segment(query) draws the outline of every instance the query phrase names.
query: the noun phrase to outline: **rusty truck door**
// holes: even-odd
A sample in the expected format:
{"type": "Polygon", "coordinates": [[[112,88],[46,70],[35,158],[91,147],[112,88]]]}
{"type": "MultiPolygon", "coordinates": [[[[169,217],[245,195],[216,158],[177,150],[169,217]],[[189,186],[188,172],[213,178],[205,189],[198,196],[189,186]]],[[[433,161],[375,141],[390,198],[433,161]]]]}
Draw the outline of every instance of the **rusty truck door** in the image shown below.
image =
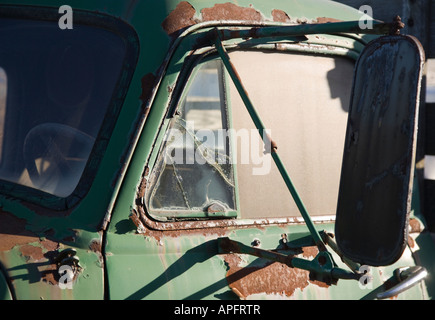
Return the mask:
{"type": "MultiPolygon", "coordinates": [[[[248,26],[220,31],[210,28],[194,30],[180,41],[161,79],[116,205],[106,237],[105,254],[109,297],[115,299],[247,299],[268,298],[313,299],[358,299],[372,296],[373,291],[384,291],[384,283],[398,266],[415,266],[411,250],[401,245],[397,258],[373,269],[369,277],[360,263],[370,260],[348,259],[338,248],[346,247],[346,237],[341,237],[338,247],[334,240],[335,216],[344,146],[353,136],[349,128],[355,123],[352,117],[348,126],[348,101],[366,84],[357,82],[352,96],[352,79],[355,60],[364,46],[362,42],[342,36],[313,33],[305,35],[290,34],[283,42],[264,34],[262,41],[244,37],[241,30],[252,36],[248,26]]],[[[420,81],[421,53],[417,48],[405,48],[400,46],[394,50],[386,50],[380,55],[393,54],[400,70],[384,81],[393,85],[406,82],[407,93],[417,93],[420,81]],[[418,68],[416,73],[399,65],[401,55],[410,59],[418,68]]],[[[405,298],[423,298],[425,293],[422,286],[414,286],[399,296],[405,298]]],[[[411,145],[409,161],[405,165],[409,174],[399,182],[410,189],[414,144],[411,145]]],[[[399,126],[411,141],[415,141],[412,117],[399,126]]],[[[346,213],[340,213],[341,225],[336,229],[339,233],[347,228],[346,213]]],[[[375,96],[381,100],[388,93],[379,91],[378,95],[362,94],[361,100],[375,96]]],[[[413,115],[417,109],[417,100],[414,95],[409,106],[413,115]]],[[[407,206],[400,217],[406,223],[411,206],[407,206]]],[[[360,117],[358,121],[365,123],[370,120],[378,126],[380,121],[360,117]]],[[[370,73],[363,78],[370,82],[378,73],[370,73]]],[[[310,26],[295,26],[295,30],[307,30],[310,26]]],[[[364,109],[369,112],[372,105],[367,102],[364,109]]],[[[346,187],[345,175],[341,182],[342,189],[346,187]]],[[[400,231],[396,229],[392,231],[394,239],[400,231]]],[[[346,155],[345,164],[352,163],[346,155]]],[[[391,86],[377,86],[381,90],[391,86]]]]}

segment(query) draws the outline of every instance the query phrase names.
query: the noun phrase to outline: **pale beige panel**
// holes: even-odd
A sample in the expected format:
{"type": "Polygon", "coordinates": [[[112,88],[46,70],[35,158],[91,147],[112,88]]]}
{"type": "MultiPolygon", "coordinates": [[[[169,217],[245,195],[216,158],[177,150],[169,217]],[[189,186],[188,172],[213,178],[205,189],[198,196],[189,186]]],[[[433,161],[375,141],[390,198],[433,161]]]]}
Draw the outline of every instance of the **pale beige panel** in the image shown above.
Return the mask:
{"type": "MultiPolygon", "coordinates": [[[[282,53],[248,52],[238,51],[230,54],[231,59],[236,67],[254,105],[261,117],[267,129],[270,129],[272,138],[278,144],[278,152],[310,215],[335,215],[347,118],[347,112],[352,82],[354,62],[344,58],[339,58],[282,53]]],[[[258,150],[259,134],[250,135],[256,139],[257,146],[239,137],[237,145],[237,163],[240,205],[243,218],[297,216],[301,216],[271,158],[261,158],[262,153],[253,158],[252,150],[258,150]],[[249,153],[250,164],[246,164],[246,153],[249,153]],[[264,175],[253,174],[254,168],[264,175]],[[245,152],[245,159],[241,158],[241,152],[245,152]]],[[[230,96],[233,124],[237,134],[255,128],[234,86],[230,80],[230,96]]]]}

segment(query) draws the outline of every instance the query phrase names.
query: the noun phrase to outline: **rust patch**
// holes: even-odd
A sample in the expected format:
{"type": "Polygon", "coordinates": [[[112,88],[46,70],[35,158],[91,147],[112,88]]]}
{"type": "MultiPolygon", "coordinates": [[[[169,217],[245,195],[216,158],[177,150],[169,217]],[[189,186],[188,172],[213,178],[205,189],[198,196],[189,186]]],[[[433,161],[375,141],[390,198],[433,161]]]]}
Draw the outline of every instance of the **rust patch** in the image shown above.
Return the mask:
{"type": "Polygon", "coordinates": [[[41,273],[41,279],[42,281],[52,285],[57,285],[58,283],[59,278],[58,274],[57,267],[55,264],[49,264],[41,273]]]}
{"type": "Polygon", "coordinates": [[[341,20],[329,17],[319,17],[316,19],[317,23],[321,24],[322,23],[330,23],[339,22],[343,22],[343,20],[341,20]]]}
{"type": "Polygon", "coordinates": [[[57,247],[56,250],[45,252],[44,257],[46,260],[46,264],[38,268],[40,272],[40,277],[43,282],[53,285],[57,285],[59,281],[60,276],[58,272],[58,267],[56,263],[55,264],[55,259],[58,255],[59,253],[58,251],[59,247],[57,247]]]}
{"type": "Polygon", "coordinates": [[[308,259],[316,257],[319,252],[318,248],[315,246],[310,246],[308,247],[304,247],[302,248],[303,252],[302,253],[303,257],[308,259]]]}
{"type": "Polygon", "coordinates": [[[14,246],[27,244],[33,242],[39,241],[39,237],[29,231],[25,229],[26,221],[23,219],[18,218],[8,212],[0,211],[0,251],[7,251],[13,248],[14,246]]]}
{"type": "Polygon", "coordinates": [[[44,254],[43,256],[42,248],[40,247],[35,246],[31,245],[24,245],[20,247],[20,251],[22,255],[26,258],[27,261],[36,261],[44,259],[44,254]]]}
{"type": "Polygon", "coordinates": [[[59,242],[40,237],[36,235],[32,232],[26,229],[27,224],[25,219],[18,218],[10,213],[0,210],[0,251],[8,251],[16,248],[20,252],[21,256],[28,264],[29,268],[32,272],[32,276],[39,281],[41,280],[50,284],[56,284],[58,280],[57,266],[54,262],[54,258],[58,252],[59,246],[59,242]]]}
{"type": "Polygon", "coordinates": [[[287,23],[291,21],[290,17],[287,14],[287,13],[282,10],[275,9],[271,11],[273,12],[272,13],[273,21],[276,22],[280,22],[287,23]]]}
{"type": "Polygon", "coordinates": [[[267,219],[261,219],[248,224],[242,223],[235,219],[209,220],[176,221],[169,223],[159,221],[150,217],[142,205],[137,205],[135,212],[139,219],[140,224],[144,227],[141,232],[144,236],[154,238],[158,243],[165,237],[177,237],[191,235],[202,235],[206,237],[211,236],[216,237],[226,237],[233,227],[238,229],[249,228],[256,228],[261,230],[265,228],[265,225],[286,226],[290,223],[299,223],[298,220],[293,217],[284,218],[279,222],[267,219]]]}
{"type": "Polygon", "coordinates": [[[241,299],[245,299],[251,295],[258,294],[267,294],[269,295],[276,294],[289,297],[293,295],[296,289],[303,289],[309,285],[309,272],[305,270],[295,268],[291,268],[283,264],[276,262],[268,263],[261,267],[251,266],[243,267],[243,262],[239,255],[233,254],[229,254],[224,256],[224,260],[228,267],[226,276],[229,286],[241,299]]]}
{"type": "Polygon", "coordinates": [[[176,7],[166,18],[161,25],[168,35],[171,35],[183,29],[192,25],[196,24],[198,22],[194,18],[196,11],[194,7],[190,3],[186,1],[181,1],[176,7]]]}
{"type": "Polygon", "coordinates": [[[415,244],[415,243],[414,239],[410,236],[408,236],[408,246],[409,244],[410,248],[414,248],[415,244]]]}
{"type": "Polygon", "coordinates": [[[206,236],[213,235],[213,237],[218,236],[225,236],[230,231],[226,227],[231,227],[231,225],[234,221],[215,220],[211,221],[183,221],[168,223],[162,223],[153,219],[150,219],[145,212],[143,206],[138,206],[136,211],[129,217],[135,224],[138,229],[138,232],[144,234],[144,236],[154,238],[157,242],[161,241],[163,237],[176,237],[192,235],[201,235],[206,236]]]}
{"type": "Polygon", "coordinates": [[[101,253],[102,251],[102,245],[100,241],[101,240],[95,239],[90,242],[89,249],[93,252],[97,253],[101,253]]]}
{"type": "Polygon", "coordinates": [[[38,261],[45,259],[47,251],[48,252],[49,252],[57,250],[59,246],[59,243],[52,241],[48,240],[44,240],[37,243],[35,245],[29,244],[22,245],[19,249],[19,250],[24,257],[25,257],[27,261],[31,262],[38,261]]]}
{"type": "Polygon", "coordinates": [[[205,8],[201,10],[202,16],[202,21],[223,20],[231,20],[254,21],[263,21],[261,13],[253,8],[245,7],[241,7],[229,2],[222,4],[217,4],[210,8],[205,8]]]}
{"type": "Polygon", "coordinates": [[[412,217],[409,221],[410,233],[422,232],[420,223],[417,219],[413,218],[412,217]]]}
{"type": "Polygon", "coordinates": [[[138,196],[140,199],[144,197],[146,192],[147,183],[147,179],[145,178],[143,178],[141,182],[139,187],[138,196]]]}
{"type": "Polygon", "coordinates": [[[42,281],[52,285],[56,285],[58,283],[59,277],[57,266],[54,262],[54,258],[58,252],[59,244],[55,242],[48,240],[43,240],[39,244],[31,245],[32,244],[22,245],[19,250],[21,254],[29,265],[35,267],[28,267],[33,270],[32,275],[38,281],[42,281]]]}
{"type": "Polygon", "coordinates": [[[323,288],[329,288],[330,286],[330,285],[326,283],[321,281],[315,280],[310,279],[309,282],[323,288]]]}

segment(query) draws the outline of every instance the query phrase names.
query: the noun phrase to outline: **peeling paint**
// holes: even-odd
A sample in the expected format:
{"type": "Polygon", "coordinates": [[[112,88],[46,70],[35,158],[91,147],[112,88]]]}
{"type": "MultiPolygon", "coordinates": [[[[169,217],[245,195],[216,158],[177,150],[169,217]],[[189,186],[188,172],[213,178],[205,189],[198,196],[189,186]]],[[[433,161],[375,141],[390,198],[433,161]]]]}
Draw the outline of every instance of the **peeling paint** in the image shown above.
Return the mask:
{"type": "Polygon", "coordinates": [[[413,247],[414,249],[415,243],[414,239],[410,236],[408,236],[408,244],[412,250],[413,247]]]}
{"type": "Polygon", "coordinates": [[[344,20],[341,20],[329,17],[318,17],[316,20],[317,23],[328,23],[341,22],[344,20]]]}
{"type": "MultiPolygon", "coordinates": [[[[248,299],[251,297],[263,297],[268,296],[274,298],[280,297],[288,299],[292,297],[297,289],[302,290],[312,284],[314,284],[322,288],[326,288],[330,286],[322,282],[310,279],[309,272],[303,269],[293,268],[278,262],[272,262],[261,259],[257,259],[256,263],[247,264],[240,254],[227,254],[223,256],[227,269],[226,278],[229,286],[236,295],[242,299],[248,299]]],[[[317,249],[316,247],[311,247],[304,252],[303,256],[312,256],[317,249]]]]}
{"type": "Polygon", "coordinates": [[[253,8],[245,7],[241,7],[229,2],[222,4],[216,4],[210,8],[206,8],[201,11],[203,21],[220,20],[232,20],[255,21],[262,21],[263,19],[261,13],[253,8]]]}
{"type": "MultiPolygon", "coordinates": [[[[171,36],[176,36],[181,31],[191,26],[201,22],[216,21],[232,21],[255,22],[262,22],[268,20],[259,11],[252,7],[243,7],[229,2],[220,4],[216,4],[212,7],[204,8],[199,12],[187,1],[181,1],[176,7],[164,20],[161,25],[167,34],[171,36]]],[[[272,21],[279,22],[290,23],[291,19],[284,10],[274,9],[272,12],[272,21]]]]}
{"type": "Polygon", "coordinates": [[[38,243],[26,244],[17,248],[28,266],[29,274],[32,278],[34,282],[40,282],[52,285],[57,285],[59,280],[58,267],[54,261],[58,253],[59,244],[48,240],[44,240],[38,243]]]}
{"type": "Polygon", "coordinates": [[[102,250],[102,245],[100,240],[99,239],[95,239],[93,240],[92,240],[89,246],[89,249],[93,252],[99,254],[101,254],[102,250]]]}
{"type": "MultiPolygon", "coordinates": [[[[130,217],[138,228],[137,232],[142,234],[146,237],[154,238],[159,243],[163,237],[177,237],[191,235],[199,235],[217,237],[225,237],[231,232],[232,228],[242,229],[255,227],[262,230],[266,226],[285,226],[289,224],[297,225],[305,223],[301,217],[293,217],[270,219],[258,219],[254,220],[250,219],[239,219],[195,220],[181,221],[172,221],[169,223],[155,220],[148,215],[143,206],[137,206],[133,213],[130,217]],[[131,217],[136,214],[138,217],[131,217]]],[[[334,216],[322,216],[312,220],[316,223],[329,223],[333,221],[334,216]]]]}
{"type": "Polygon", "coordinates": [[[197,23],[197,22],[194,18],[196,11],[194,7],[190,3],[186,1],[181,1],[176,7],[166,18],[161,25],[168,35],[171,35],[185,28],[193,25],[197,23]]]}
{"type": "Polygon", "coordinates": [[[287,15],[287,13],[282,10],[275,9],[273,10],[272,11],[272,15],[273,21],[278,22],[288,23],[291,22],[291,18],[287,15]]]}
{"type": "Polygon", "coordinates": [[[245,299],[251,295],[258,294],[278,294],[290,297],[295,291],[298,288],[302,289],[308,286],[309,275],[308,271],[291,268],[283,264],[274,262],[268,263],[263,267],[251,266],[242,267],[241,264],[242,261],[239,255],[234,254],[230,254],[225,256],[224,260],[228,267],[226,276],[229,286],[241,299],[245,299]]]}
{"type": "Polygon", "coordinates": [[[31,262],[38,261],[45,258],[44,257],[42,250],[42,249],[43,248],[31,245],[24,245],[22,246],[21,246],[19,250],[20,250],[21,254],[25,257],[27,262],[31,262]]]}
{"type": "Polygon", "coordinates": [[[34,242],[39,241],[39,237],[25,228],[26,224],[26,220],[18,218],[13,215],[9,213],[4,211],[0,211],[0,251],[7,251],[11,249],[16,246],[27,244],[34,242]]]}
{"type": "Polygon", "coordinates": [[[49,252],[57,250],[59,247],[59,243],[52,241],[48,240],[44,240],[34,244],[30,244],[22,245],[19,249],[19,250],[24,257],[25,257],[28,262],[33,262],[40,261],[44,259],[46,259],[46,253],[49,252]]]}
{"type": "Polygon", "coordinates": [[[414,218],[410,218],[409,223],[410,233],[418,233],[422,232],[423,229],[420,222],[416,219],[414,218]]]}

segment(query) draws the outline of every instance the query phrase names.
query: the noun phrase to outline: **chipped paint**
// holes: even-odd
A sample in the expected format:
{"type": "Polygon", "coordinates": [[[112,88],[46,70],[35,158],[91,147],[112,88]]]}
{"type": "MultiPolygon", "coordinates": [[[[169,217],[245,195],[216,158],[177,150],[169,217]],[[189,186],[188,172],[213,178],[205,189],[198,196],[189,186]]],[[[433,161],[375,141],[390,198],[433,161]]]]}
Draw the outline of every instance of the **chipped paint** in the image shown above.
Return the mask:
{"type": "Polygon", "coordinates": [[[245,299],[254,294],[264,294],[269,295],[276,294],[290,297],[294,292],[298,288],[302,289],[308,286],[309,272],[304,270],[291,268],[283,264],[277,263],[268,263],[264,266],[260,267],[254,266],[241,266],[242,260],[238,255],[226,255],[224,259],[228,267],[226,278],[230,287],[241,299],[245,299]]]}
{"type": "Polygon", "coordinates": [[[318,17],[316,20],[317,23],[328,23],[341,22],[344,20],[341,20],[329,17],[318,17]]]}
{"type": "Polygon", "coordinates": [[[18,218],[8,212],[0,211],[0,251],[7,251],[11,249],[15,246],[25,245],[34,242],[39,241],[39,237],[25,228],[26,224],[26,220],[18,218]]]}
{"type": "Polygon", "coordinates": [[[44,240],[34,244],[29,244],[23,245],[18,248],[21,253],[26,259],[26,261],[31,262],[36,262],[45,259],[48,252],[52,252],[58,249],[59,247],[59,243],[48,240],[44,240]]]}
{"type": "Polygon", "coordinates": [[[197,22],[194,18],[196,11],[194,7],[190,3],[186,1],[181,1],[176,7],[166,18],[162,23],[162,26],[168,35],[171,35],[183,29],[193,25],[197,23],[197,22]]]}
{"type": "Polygon", "coordinates": [[[269,21],[284,23],[296,23],[303,24],[309,22],[315,22],[320,23],[336,21],[341,21],[331,18],[318,18],[317,20],[297,19],[293,22],[291,17],[283,10],[279,9],[272,9],[270,18],[264,16],[260,11],[256,10],[253,6],[245,7],[229,2],[216,4],[212,7],[202,8],[199,13],[192,4],[186,1],[181,1],[168,15],[163,21],[161,25],[167,34],[173,38],[177,36],[182,31],[196,24],[201,23],[215,21],[222,22],[227,21],[249,23],[257,23],[269,21]]]}
{"type": "MultiPolygon", "coordinates": [[[[253,227],[261,229],[267,226],[285,226],[290,224],[295,225],[305,225],[302,217],[269,218],[259,219],[228,219],[206,220],[170,221],[171,223],[156,220],[150,217],[143,206],[139,204],[133,213],[138,216],[139,220],[134,217],[130,217],[135,224],[145,226],[143,234],[147,236],[154,237],[159,241],[163,235],[170,237],[179,237],[180,235],[195,234],[221,236],[225,236],[232,228],[236,227],[240,229],[253,227]]],[[[334,216],[317,216],[312,219],[314,223],[330,223],[334,221],[334,216]]],[[[136,202],[140,202],[139,197],[136,202]]]]}
{"type": "Polygon", "coordinates": [[[201,11],[202,15],[202,20],[205,21],[219,20],[217,21],[226,20],[231,20],[235,21],[239,20],[246,21],[259,21],[263,20],[262,15],[260,12],[251,7],[241,7],[229,2],[222,4],[216,4],[210,8],[205,8],[201,11]]]}
{"type": "MultiPolygon", "coordinates": [[[[256,298],[260,297],[283,298],[291,298],[298,289],[303,290],[310,285],[310,283],[322,288],[327,288],[330,286],[325,283],[320,281],[310,279],[310,272],[305,270],[291,267],[283,263],[273,262],[262,259],[257,259],[253,262],[249,263],[244,259],[242,254],[224,254],[223,258],[227,268],[226,278],[229,286],[236,295],[242,299],[256,298]]],[[[318,252],[317,247],[311,247],[303,248],[302,256],[306,258],[313,258],[318,252]]]]}
{"type": "Polygon", "coordinates": [[[282,10],[275,9],[273,10],[272,11],[272,15],[273,21],[278,22],[287,23],[291,22],[291,18],[289,16],[286,12],[282,10]]]}
{"type": "Polygon", "coordinates": [[[410,227],[409,233],[419,233],[423,231],[422,223],[417,219],[415,218],[410,218],[409,223],[409,229],[410,227]]]}

